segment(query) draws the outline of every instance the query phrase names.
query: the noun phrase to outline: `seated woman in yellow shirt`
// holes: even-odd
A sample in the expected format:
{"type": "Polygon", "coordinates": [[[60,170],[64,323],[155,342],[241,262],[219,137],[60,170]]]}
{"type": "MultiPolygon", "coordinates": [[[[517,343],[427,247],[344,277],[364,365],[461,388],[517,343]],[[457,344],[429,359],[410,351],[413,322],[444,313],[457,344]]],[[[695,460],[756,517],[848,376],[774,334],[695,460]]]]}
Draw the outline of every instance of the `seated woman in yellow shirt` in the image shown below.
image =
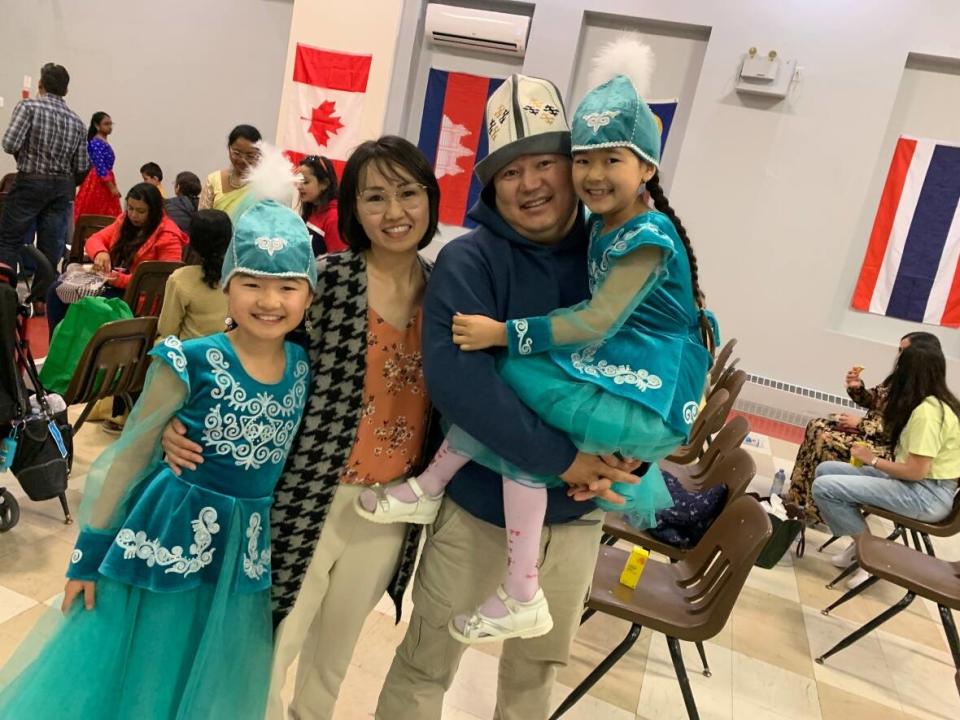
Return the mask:
{"type": "MultiPolygon", "coordinates": [[[[848,535],[854,537],[867,530],[859,505],[869,504],[926,522],[936,522],[946,517],[952,509],[960,470],[960,401],[947,389],[945,357],[938,347],[927,344],[914,344],[902,351],[890,379],[888,401],[884,413],[884,424],[889,430],[892,445],[896,448],[894,460],[880,459],[869,447],[857,446],[851,450],[851,456],[864,464],[860,467],[841,462],[824,462],[817,467],[812,493],[822,516],[835,536],[848,535]]],[[[843,568],[854,560],[855,544],[833,558],[833,563],[843,568]]],[[[852,577],[848,585],[855,586],[866,577],[864,573],[852,577]]]]}

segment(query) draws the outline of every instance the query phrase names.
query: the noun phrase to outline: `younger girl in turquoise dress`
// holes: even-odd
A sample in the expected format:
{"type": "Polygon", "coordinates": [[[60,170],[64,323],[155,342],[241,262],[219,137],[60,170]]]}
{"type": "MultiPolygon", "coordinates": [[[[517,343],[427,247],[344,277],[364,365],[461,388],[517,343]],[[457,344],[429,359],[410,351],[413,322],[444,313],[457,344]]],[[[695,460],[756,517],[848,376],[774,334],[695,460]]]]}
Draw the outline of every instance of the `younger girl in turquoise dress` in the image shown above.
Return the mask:
{"type": "Polygon", "coordinates": [[[228,332],[182,342],[172,335],[156,346],[145,388],[118,442],[99,457],[87,475],[81,530],[69,565],[61,618],[52,628],[39,627],[2,674],[0,717],[38,720],[74,717],[90,720],[189,720],[222,718],[259,720],[264,716],[272,657],[271,584],[269,511],[273,490],[300,422],[307,389],[309,367],[305,350],[284,338],[301,323],[317,279],[310,236],[302,220],[291,210],[269,200],[253,204],[239,217],[223,268],[223,285],[229,301],[228,332]],[[164,426],[176,415],[204,445],[206,463],[177,475],[163,463],[159,440],[164,426]]]}
{"type": "MultiPolygon", "coordinates": [[[[455,316],[452,321],[453,341],[466,352],[504,345],[508,350],[499,363],[500,374],[523,401],[548,423],[566,432],[582,452],[643,460],[651,465],[638,484],[613,486],[625,501],[620,505],[598,500],[603,509],[624,511],[638,527],[654,526],[656,512],[673,504],[656,463],[685,441],[697,414],[711,359],[714,331],[701,302],[696,263],[685,232],[659,187],[660,128],[633,78],[650,49],[630,39],[612,44],[598,60],[599,84],[580,102],[572,121],[573,181],[575,191],[591,212],[588,259],[591,298],[575,307],[560,309],[547,316],[516,319],[504,323],[482,316],[455,316]],[[645,187],[659,210],[650,210],[643,197],[645,187]]],[[[502,472],[508,551],[506,582],[472,616],[455,618],[449,629],[455,638],[470,644],[548,633],[553,624],[537,575],[540,531],[546,508],[546,486],[564,485],[559,478],[533,477],[497,457],[455,426],[425,473],[380,492],[375,507],[360,506],[360,513],[377,522],[431,522],[446,483],[470,459],[502,472]]]]}

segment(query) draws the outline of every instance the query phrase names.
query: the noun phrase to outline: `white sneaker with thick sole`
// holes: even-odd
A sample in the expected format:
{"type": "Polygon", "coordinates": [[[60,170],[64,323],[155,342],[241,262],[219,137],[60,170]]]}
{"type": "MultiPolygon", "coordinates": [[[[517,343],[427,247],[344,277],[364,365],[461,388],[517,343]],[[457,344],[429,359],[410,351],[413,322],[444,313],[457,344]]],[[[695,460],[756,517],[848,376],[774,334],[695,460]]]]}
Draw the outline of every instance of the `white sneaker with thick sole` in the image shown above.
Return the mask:
{"type": "Polygon", "coordinates": [[[851,544],[844,550],[834,555],[830,559],[830,561],[835,567],[843,569],[847,568],[856,558],[856,543],[851,541],[851,544]]]}
{"type": "Polygon", "coordinates": [[[553,628],[553,621],[542,589],[538,589],[534,597],[528,602],[522,602],[507,594],[502,585],[497,588],[497,595],[507,608],[508,614],[502,617],[489,617],[481,613],[479,609],[465,619],[462,631],[457,628],[455,619],[450,621],[448,628],[451,635],[460,642],[467,644],[479,644],[497,642],[513,638],[529,639],[547,634],[553,628]]]}
{"type": "Polygon", "coordinates": [[[418,499],[414,502],[404,502],[387,493],[387,486],[376,484],[368,488],[376,494],[376,505],[373,511],[368,511],[362,504],[361,496],[357,497],[355,508],[358,514],[372,522],[381,524],[405,523],[426,525],[433,523],[439,511],[442,500],[443,494],[433,497],[426,494],[415,478],[410,478],[400,482],[408,484],[418,499]]]}
{"type": "Polygon", "coordinates": [[[862,569],[857,569],[846,581],[846,587],[849,589],[854,589],[872,576],[869,573],[862,569]]]}

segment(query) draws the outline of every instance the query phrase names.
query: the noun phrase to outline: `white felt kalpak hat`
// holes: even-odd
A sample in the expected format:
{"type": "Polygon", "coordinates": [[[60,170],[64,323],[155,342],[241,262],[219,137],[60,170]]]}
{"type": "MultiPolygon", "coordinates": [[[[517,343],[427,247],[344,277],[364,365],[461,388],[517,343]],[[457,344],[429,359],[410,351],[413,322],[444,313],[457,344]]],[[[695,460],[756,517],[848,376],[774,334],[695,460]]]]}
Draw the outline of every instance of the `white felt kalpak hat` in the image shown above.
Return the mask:
{"type": "Polygon", "coordinates": [[[496,173],[521,155],[554,153],[569,155],[571,147],[570,131],[560,93],[553,83],[545,79],[522,75],[513,75],[502,83],[487,101],[485,118],[488,140],[489,154],[475,166],[475,172],[485,187],[491,181],[496,173]]]}

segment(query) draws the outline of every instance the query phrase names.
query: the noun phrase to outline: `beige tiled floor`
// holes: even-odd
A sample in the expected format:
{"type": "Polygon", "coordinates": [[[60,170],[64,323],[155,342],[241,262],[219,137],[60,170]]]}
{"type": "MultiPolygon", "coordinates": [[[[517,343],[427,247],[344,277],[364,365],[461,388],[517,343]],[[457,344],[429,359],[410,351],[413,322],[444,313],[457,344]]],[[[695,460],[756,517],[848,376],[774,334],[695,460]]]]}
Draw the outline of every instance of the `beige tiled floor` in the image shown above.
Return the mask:
{"type": "MultiPolygon", "coordinates": [[[[754,569],[724,630],[705,646],[713,677],[703,677],[694,646],[682,643],[693,691],[703,720],[900,720],[927,718],[955,720],[960,717],[960,704],[953,680],[954,670],[934,605],[917,601],[907,612],[820,666],[812,658],[902,596],[897,588],[881,583],[826,618],[818,611],[839,595],[823,586],[836,571],[816,549],[826,536],[813,530],[808,535],[808,553],[802,560],[791,556],[772,570],[754,569]]],[[[63,572],[77,530],[63,524],[57,502],[33,503],[26,499],[13,479],[5,475],[0,481],[22,499],[21,524],[0,537],[0,665],[5,661],[62,590],[63,572]]],[[[684,720],[686,714],[663,636],[644,631],[632,650],[565,718],[590,720],[684,720]]],[[[335,717],[339,720],[370,719],[395,646],[405,631],[410,604],[400,625],[393,624],[391,603],[385,598],[366,624],[344,684],[335,717]]],[[[444,719],[474,720],[492,718],[499,646],[468,649],[455,684],[445,699],[444,719]]],[[[560,672],[553,700],[556,704],[627,634],[628,624],[599,614],[584,625],[574,644],[569,666],[560,672]]],[[[758,461],[758,476],[751,487],[766,494],[775,470],[783,467],[789,475],[796,446],[774,438],[758,437],[758,445],[748,447],[758,461]]],[[[79,504],[86,467],[111,438],[89,423],[78,438],[71,504],[79,504]]],[[[936,541],[940,555],[960,559],[960,541],[936,541]]]]}

